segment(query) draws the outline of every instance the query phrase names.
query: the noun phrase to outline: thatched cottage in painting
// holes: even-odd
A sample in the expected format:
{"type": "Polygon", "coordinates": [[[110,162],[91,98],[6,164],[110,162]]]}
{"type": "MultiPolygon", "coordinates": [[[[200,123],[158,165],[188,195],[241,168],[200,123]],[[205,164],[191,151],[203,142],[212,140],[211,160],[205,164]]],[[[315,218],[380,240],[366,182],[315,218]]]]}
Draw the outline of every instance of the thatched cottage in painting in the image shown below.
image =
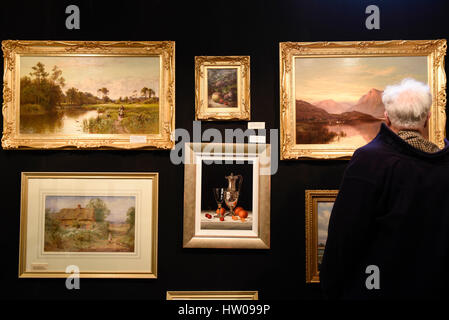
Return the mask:
{"type": "Polygon", "coordinates": [[[86,229],[93,229],[95,222],[95,214],[93,208],[82,208],[81,205],[78,205],[77,208],[65,208],[60,210],[54,217],[60,222],[61,227],[70,227],[86,229]]]}

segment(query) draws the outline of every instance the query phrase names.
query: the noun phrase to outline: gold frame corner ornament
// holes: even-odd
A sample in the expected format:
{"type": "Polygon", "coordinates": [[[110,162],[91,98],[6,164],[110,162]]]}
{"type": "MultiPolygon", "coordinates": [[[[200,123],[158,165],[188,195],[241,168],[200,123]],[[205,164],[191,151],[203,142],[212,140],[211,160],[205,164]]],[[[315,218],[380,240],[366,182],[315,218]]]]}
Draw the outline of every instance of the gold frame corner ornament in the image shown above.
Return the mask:
{"type": "Polygon", "coordinates": [[[319,201],[324,202],[334,202],[338,194],[339,190],[305,190],[305,237],[306,259],[305,265],[306,267],[306,283],[319,283],[318,256],[318,218],[317,205],[319,201]]]}
{"type": "Polygon", "coordinates": [[[250,56],[195,56],[195,120],[215,121],[251,120],[250,95],[250,56]],[[222,110],[214,110],[208,107],[207,98],[207,67],[219,68],[221,67],[225,68],[234,67],[238,69],[238,92],[237,96],[238,102],[238,106],[236,111],[222,110]]]}
{"type": "Polygon", "coordinates": [[[15,40],[3,40],[2,47],[4,57],[3,100],[2,114],[4,119],[3,125],[2,148],[7,149],[157,149],[172,149],[174,145],[173,135],[175,128],[175,41],[37,41],[15,40]],[[93,136],[85,135],[81,137],[77,135],[20,134],[20,76],[19,72],[20,64],[20,59],[22,55],[63,56],[156,56],[160,58],[160,71],[159,134],[145,134],[145,142],[131,142],[131,134],[97,134],[93,136]]]}
{"type": "Polygon", "coordinates": [[[321,42],[279,42],[280,90],[280,156],[281,160],[308,159],[349,159],[358,146],[342,147],[323,144],[296,144],[295,133],[295,107],[294,103],[295,91],[293,87],[294,79],[294,58],[299,57],[339,57],[414,56],[427,56],[428,74],[428,82],[433,98],[431,109],[431,117],[429,123],[429,139],[440,147],[444,147],[444,143],[446,120],[446,76],[444,66],[444,58],[446,54],[447,46],[446,38],[435,40],[405,40],[371,41],[321,42]]]}

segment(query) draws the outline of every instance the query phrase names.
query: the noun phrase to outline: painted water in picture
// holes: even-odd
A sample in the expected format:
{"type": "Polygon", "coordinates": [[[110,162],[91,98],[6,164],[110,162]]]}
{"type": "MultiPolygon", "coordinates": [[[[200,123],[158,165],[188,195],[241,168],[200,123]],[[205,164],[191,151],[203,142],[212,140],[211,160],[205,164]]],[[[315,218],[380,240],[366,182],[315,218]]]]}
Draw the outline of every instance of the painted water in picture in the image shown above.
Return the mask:
{"type": "Polygon", "coordinates": [[[45,196],[45,218],[44,251],[49,252],[134,252],[135,244],[135,216],[136,200],[135,196],[55,196],[45,196]]]}
{"type": "Polygon", "coordinates": [[[350,57],[328,58],[295,58],[296,143],[297,144],[323,144],[360,146],[364,145],[373,139],[379,131],[380,124],[385,121],[384,114],[385,109],[381,97],[386,86],[400,82],[402,79],[410,77],[422,82],[428,83],[427,57],[350,57]]]}
{"type": "Polygon", "coordinates": [[[20,134],[27,134],[84,135],[97,134],[159,134],[159,99],[160,61],[159,57],[55,56],[22,56],[20,60],[20,134]]]}
{"type": "Polygon", "coordinates": [[[322,261],[323,256],[328,235],[328,229],[329,221],[333,206],[335,202],[327,202],[321,201],[317,203],[318,208],[318,240],[317,238],[318,243],[317,247],[318,253],[317,251],[318,259],[318,271],[322,261]]]}

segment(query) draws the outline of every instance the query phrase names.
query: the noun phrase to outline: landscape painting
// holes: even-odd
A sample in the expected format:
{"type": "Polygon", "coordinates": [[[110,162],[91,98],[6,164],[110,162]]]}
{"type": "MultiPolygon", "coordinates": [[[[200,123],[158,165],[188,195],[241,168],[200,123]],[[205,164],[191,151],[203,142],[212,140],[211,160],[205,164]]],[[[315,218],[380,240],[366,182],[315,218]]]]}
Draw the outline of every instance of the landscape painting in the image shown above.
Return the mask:
{"type": "Polygon", "coordinates": [[[207,68],[208,106],[208,108],[237,108],[237,83],[237,68],[207,68]]]}
{"type": "Polygon", "coordinates": [[[385,109],[382,100],[382,93],[386,86],[400,82],[402,79],[410,77],[427,84],[428,80],[427,56],[413,56],[405,57],[397,56],[395,57],[298,57],[294,58],[295,72],[295,114],[296,123],[295,134],[296,144],[322,144],[360,147],[372,140],[377,135],[381,123],[385,121],[384,114],[385,109]]]}
{"type": "Polygon", "coordinates": [[[159,134],[160,57],[155,56],[142,57],[122,56],[36,56],[20,56],[20,134],[53,135],[80,135],[109,134],[159,134]]]}
{"type": "Polygon", "coordinates": [[[306,207],[305,216],[306,228],[305,232],[306,236],[306,283],[319,283],[319,274],[322,261],[328,236],[328,229],[331,213],[338,194],[338,190],[305,190],[305,197],[306,207]]]}
{"type": "Polygon", "coordinates": [[[44,252],[134,252],[135,244],[135,216],[136,200],[135,196],[75,196],[47,195],[45,199],[45,219],[44,252]]]}
{"type": "Polygon", "coordinates": [[[334,203],[330,202],[321,201],[317,203],[317,213],[318,217],[317,220],[318,224],[317,253],[318,269],[319,271],[322,260],[327,239],[328,231],[328,227],[330,216],[334,203]]]}
{"type": "Polygon", "coordinates": [[[279,47],[280,89],[280,160],[317,159],[336,159],[347,160],[351,158],[355,150],[369,143],[378,134],[381,124],[386,120],[384,114],[385,108],[381,99],[386,86],[397,84],[405,78],[413,78],[428,85],[433,98],[428,128],[424,134],[430,141],[443,148],[446,134],[445,98],[446,82],[444,58],[446,53],[447,44],[445,39],[430,40],[343,41],[321,42],[280,42],[279,47]]]}

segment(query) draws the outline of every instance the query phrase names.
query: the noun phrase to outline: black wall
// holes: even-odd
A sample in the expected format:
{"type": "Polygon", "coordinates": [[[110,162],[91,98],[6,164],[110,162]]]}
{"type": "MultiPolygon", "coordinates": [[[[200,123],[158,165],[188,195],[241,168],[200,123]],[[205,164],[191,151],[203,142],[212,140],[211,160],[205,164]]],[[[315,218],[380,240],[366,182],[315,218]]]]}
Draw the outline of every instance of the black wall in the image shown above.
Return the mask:
{"type": "MultiPolygon", "coordinates": [[[[1,260],[1,297],[12,299],[165,299],[165,290],[259,290],[260,299],[321,299],[320,286],[305,284],[304,190],[309,189],[338,189],[347,161],[284,161],[280,163],[278,173],[272,177],[271,202],[271,250],[240,250],[182,249],[183,219],[183,166],[172,165],[167,151],[0,151],[1,211],[1,260]],[[81,279],[81,290],[66,290],[64,279],[18,279],[18,259],[20,199],[20,175],[22,171],[155,171],[160,173],[159,224],[159,275],[157,280],[81,279]]],[[[449,37],[446,1],[377,0],[363,1],[346,0],[242,1],[227,0],[203,1],[104,1],[8,1],[1,4],[0,31],[2,39],[42,40],[176,40],[176,127],[191,130],[194,117],[194,57],[198,55],[251,55],[251,115],[253,121],[265,121],[268,129],[279,128],[279,61],[278,48],[280,41],[329,41],[415,39],[435,39],[449,37]],[[67,30],[65,26],[65,7],[70,4],[78,4],[81,11],[81,30],[67,30]],[[365,8],[371,4],[379,5],[381,13],[381,30],[367,30],[365,26],[365,8]]],[[[203,123],[203,128],[246,128],[246,122],[203,123]]]]}

